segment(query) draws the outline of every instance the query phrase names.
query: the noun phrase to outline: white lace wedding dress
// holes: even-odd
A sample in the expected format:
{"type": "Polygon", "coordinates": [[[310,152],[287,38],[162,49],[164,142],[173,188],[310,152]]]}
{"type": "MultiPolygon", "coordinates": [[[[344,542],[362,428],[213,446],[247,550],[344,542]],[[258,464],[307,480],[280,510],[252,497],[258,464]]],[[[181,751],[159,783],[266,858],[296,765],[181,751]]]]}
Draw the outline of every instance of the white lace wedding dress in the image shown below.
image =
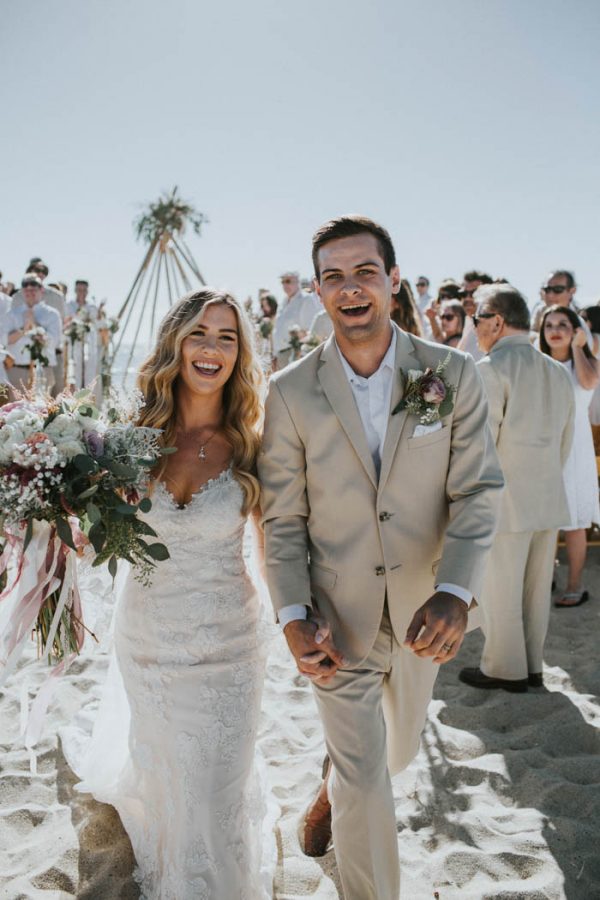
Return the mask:
{"type": "Polygon", "coordinates": [[[146,517],[170,551],[170,560],[158,564],[150,588],[144,588],[129,575],[117,603],[114,627],[115,657],[84,763],[66,754],[83,781],[77,788],[115,806],[130,837],[138,866],[137,876],[143,897],[149,900],[265,900],[271,896],[274,837],[264,833],[265,797],[255,770],[255,744],[264,674],[265,640],[261,624],[260,603],[246,569],[243,554],[244,519],[241,514],[242,490],[229,469],[197,492],[187,506],[181,508],[161,483],[154,490],[152,511],[146,517]],[[119,676],[126,691],[124,705],[119,676]]]}

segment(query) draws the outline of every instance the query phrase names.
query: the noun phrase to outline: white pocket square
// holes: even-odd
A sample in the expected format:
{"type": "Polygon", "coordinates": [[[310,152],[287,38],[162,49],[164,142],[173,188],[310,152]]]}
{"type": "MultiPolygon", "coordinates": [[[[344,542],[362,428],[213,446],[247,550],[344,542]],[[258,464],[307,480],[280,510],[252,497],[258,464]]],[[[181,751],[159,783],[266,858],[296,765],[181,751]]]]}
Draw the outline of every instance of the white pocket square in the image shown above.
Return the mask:
{"type": "Polygon", "coordinates": [[[442,428],[442,421],[438,421],[430,425],[420,424],[416,425],[412,435],[413,438],[423,436],[437,431],[442,428]]]}

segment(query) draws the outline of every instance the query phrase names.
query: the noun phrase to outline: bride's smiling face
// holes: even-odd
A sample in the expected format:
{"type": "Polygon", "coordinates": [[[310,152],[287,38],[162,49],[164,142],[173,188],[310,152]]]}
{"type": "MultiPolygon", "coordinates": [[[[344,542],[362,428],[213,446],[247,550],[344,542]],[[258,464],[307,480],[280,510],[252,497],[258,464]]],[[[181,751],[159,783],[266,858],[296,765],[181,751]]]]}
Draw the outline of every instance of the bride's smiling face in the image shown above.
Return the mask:
{"type": "Polygon", "coordinates": [[[222,389],[232,375],[239,352],[239,339],[237,317],[232,308],[222,303],[209,304],[203,309],[192,330],[184,339],[181,345],[181,355],[179,379],[193,393],[209,394],[222,389]]]}

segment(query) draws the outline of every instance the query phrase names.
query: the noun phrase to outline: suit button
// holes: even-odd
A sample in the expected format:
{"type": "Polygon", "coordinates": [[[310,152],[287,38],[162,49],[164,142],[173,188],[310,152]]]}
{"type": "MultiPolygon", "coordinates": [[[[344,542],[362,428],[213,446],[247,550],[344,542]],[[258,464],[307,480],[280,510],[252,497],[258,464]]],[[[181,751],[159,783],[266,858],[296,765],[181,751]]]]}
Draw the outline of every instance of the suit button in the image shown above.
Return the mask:
{"type": "Polygon", "coordinates": [[[382,522],[388,521],[391,517],[391,513],[384,511],[379,514],[379,521],[382,522]]]}
{"type": "Polygon", "coordinates": [[[376,575],[379,576],[385,575],[385,567],[383,566],[376,566],[375,571],[376,575]]]}

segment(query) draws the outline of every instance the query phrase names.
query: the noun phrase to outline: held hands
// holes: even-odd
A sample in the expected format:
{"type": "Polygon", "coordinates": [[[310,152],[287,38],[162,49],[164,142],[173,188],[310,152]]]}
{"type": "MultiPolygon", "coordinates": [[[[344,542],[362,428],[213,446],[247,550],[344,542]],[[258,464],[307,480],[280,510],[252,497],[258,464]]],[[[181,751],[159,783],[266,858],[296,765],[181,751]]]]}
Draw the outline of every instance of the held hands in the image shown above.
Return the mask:
{"type": "Polygon", "coordinates": [[[444,592],[436,592],[416,612],[407,630],[404,646],[409,647],[418,657],[433,657],[434,663],[444,663],[454,658],[461,646],[467,624],[467,605],[455,595],[444,592]]]}
{"type": "Polygon", "coordinates": [[[573,349],[578,348],[582,348],[586,345],[587,341],[586,335],[584,331],[580,326],[574,330],[574,334],[571,342],[571,346],[573,349]]]}
{"type": "Polygon", "coordinates": [[[299,671],[317,684],[325,684],[331,681],[340,666],[346,665],[344,659],[333,643],[329,626],[324,620],[316,618],[308,620],[295,620],[288,623],[283,630],[291,652],[295,659],[299,671]]]}

